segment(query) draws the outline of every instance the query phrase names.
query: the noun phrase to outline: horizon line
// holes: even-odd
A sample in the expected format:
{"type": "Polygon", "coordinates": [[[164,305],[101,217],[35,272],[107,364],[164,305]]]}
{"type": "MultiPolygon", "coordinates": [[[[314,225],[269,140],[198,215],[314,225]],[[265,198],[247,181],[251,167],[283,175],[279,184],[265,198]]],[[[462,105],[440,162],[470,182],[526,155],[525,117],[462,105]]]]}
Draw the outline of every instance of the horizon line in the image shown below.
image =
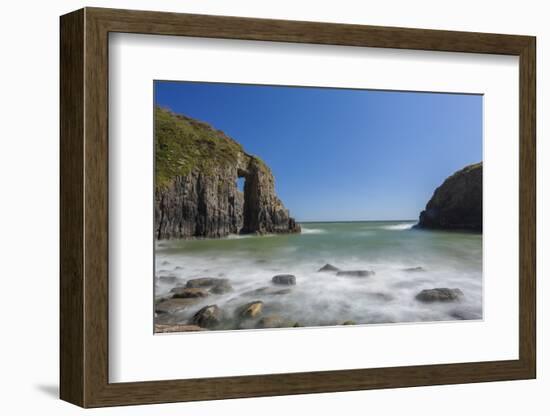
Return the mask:
{"type": "Polygon", "coordinates": [[[320,220],[318,221],[314,220],[306,221],[302,221],[296,220],[296,222],[300,224],[305,223],[344,223],[367,222],[418,222],[418,219],[386,219],[368,220],[364,219],[366,220],[320,220]]]}

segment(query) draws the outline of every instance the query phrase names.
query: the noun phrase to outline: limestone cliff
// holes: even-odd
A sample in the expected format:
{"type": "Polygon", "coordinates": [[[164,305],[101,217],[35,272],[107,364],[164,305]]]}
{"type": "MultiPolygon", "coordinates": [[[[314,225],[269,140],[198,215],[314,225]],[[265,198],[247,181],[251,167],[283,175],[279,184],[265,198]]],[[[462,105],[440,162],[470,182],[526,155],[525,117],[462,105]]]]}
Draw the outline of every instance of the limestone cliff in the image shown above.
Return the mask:
{"type": "Polygon", "coordinates": [[[200,237],[219,237],[241,233],[287,233],[300,232],[300,228],[275,193],[274,178],[269,168],[257,157],[247,154],[237,142],[205,123],[159,108],[155,108],[155,231],[157,239],[200,237]],[[237,178],[245,178],[244,192],[238,191],[237,178]]]}
{"type": "Polygon", "coordinates": [[[421,212],[417,227],[421,228],[442,229],[458,229],[482,232],[482,163],[477,163],[466,167],[455,173],[445,180],[441,186],[436,189],[425,210],[421,212]]]}

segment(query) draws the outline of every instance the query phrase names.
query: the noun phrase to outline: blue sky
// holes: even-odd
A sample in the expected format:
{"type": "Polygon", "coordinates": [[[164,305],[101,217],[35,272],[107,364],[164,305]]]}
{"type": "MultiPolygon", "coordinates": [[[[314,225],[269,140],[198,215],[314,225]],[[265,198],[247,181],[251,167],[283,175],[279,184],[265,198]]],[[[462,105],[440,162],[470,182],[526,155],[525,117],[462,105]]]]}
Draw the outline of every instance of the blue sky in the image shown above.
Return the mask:
{"type": "Polygon", "coordinates": [[[261,157],[271,168],[275,176],[277,193],[294,217],[301,221],[416,219],[436,188],[447,177],[460,168],[482,160],[482,96],[475,95],[267,86],[213,83],[195,83],[155,81],[155,104],[211,124],[239,142],[247,152],[261,157]]]}

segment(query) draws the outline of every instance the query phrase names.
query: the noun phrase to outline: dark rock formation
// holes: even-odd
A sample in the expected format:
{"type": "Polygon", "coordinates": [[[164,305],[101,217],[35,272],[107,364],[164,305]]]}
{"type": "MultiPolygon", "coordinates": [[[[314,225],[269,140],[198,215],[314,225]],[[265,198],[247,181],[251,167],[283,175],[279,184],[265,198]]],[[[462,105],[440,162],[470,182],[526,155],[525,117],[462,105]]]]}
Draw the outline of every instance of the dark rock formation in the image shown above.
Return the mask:
{"type": "Polygon", "coordinates": [[[223,317],[223,313],[221,309],[216,305],[208,305],[199,310],[193,317],[190,322],[192,325],[196,325],[203,328],[213,328],[217,327],[221,324],[223,317]]]}
{"type": "Polygon", "coordinates": [[[204,289],[200,288],[194,288],[176,287],[171,290],[172,296],[174,298],[198,298],[207,297],[210,293],[204,289]]]}
{"type": "Polygon", "coordinates": [[[206,277],[202,277],[188,280],[186,284],[186,288],[207,288],[214,287],[222,285],[229,285],[229,279],[220,278],[206,277]]]}
{"type": "Polygon", "coordinates": [[[217,294],[224,294],[232,291],[234,289],[228,281],[223,280],[222,282],[216,284],[210,289],[210,293],[217,294]]]}
{"type": "Polygon", "coordinates": [[[269,296],[274,295],[276,296],[288,294],[292,292],[292,289],[288,288],[282,289],[275,289],[271,287],[263,287],[256,289],[252,290],[242,293],[243,296],[250,296],[265,295],[269,296]]]}
{"type": "Polygon", "coordinates": [[[375,274],[375,272],[374,271],[364,270],[351,270],[349,271],[339,271],[336,273],[338,277],[339,276],[360,277],[367,277],[375,274]]]}
{"type": "Polygon", "coordinates": [[[236,312],[236,316],[241,319],[250,319],[258,317],[262,314],[263,308],[264,305],[262,301],[254,301],[237,308],[236,312]]]}
{"type": "Polygon", "coordinates": [[[159,314],[173,314],[196,304],[198,300],[197,298],[171,298],[173,299],[163,300],[155,305],[155,312],[159,314]]]}
{"type": "Polygon", "coordinates": [[[413,272],[423,272],[426,270],[423,267],[419,266],[415,267],[411,267],[402,269],[403,271],[412,273],[413,272]]]}
{"type": "Polygon", "coordinates": [[[372,292],[367,294],[368,297],[377,300],[387,302],[391,301],[395,299],[393,295],[388,293],[380,292],[372,292]]]}
{"type": "Polygon", "coordinates": [[[282,317],[278,315],[270,315],[262,318],[256,323],[256,328],[260,329],[269,328],[283,328],[298,327],[299,325],[297,322],[291,321],[282,317]]]}
{"type": "Polygon", "coordinates": [[[296,278],[294,275],[286,274],[280,274],[282,275],[277,275],[272,278],[272,282],[275,284],[282,285],[296,285],[296,278]]]}
{"type": "Polygon", "coordinates": [[[433,289],[427,289],[422,291],[416,295],[416,299],[422,302],[428,303],[433,302],[442,302],[457,301],[461,299],[464,295],[462,291],[457,288],[453,289],[447,288],[437,288],[433,289]]]}
{"type": "Polygon", "coordinates": [[[425,210],[421,212],[417,228],[441,229],[468,230],[482,232],[482,163],[477,164],[470,165],[455,173],[444,181],[442,185],[436,189],[425,210]]]}
{"type": "Polygon", "coordinates": [[[274,178],[269,168],[257,157],[247,154],[237,142],[207,124],[157,107],[155,114],[155,137],[156,143],[155,229],[156,239],[200,237],[218,237],[241,233],[287,233],[300,232],[300,226],[289,216],[289,212],[275,194],[274,178]],[[238,191],[237,178],[245,178],[244,192],[238,191]]]}
{"type": "Polygon", "coordinates": [[[327,263],[328,264],[326,264],[317,271],[319,272],[337,272],[341,270],[337,267],[327,263]]]}

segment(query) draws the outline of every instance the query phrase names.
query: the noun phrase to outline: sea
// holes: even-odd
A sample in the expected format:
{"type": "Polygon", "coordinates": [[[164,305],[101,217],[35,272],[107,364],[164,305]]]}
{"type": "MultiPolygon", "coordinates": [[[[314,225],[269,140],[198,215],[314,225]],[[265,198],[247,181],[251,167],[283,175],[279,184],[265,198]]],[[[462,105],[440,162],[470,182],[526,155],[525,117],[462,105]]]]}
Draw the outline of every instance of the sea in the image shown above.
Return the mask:
{"type": "Polygon", "coordinates": [[[364,221],[360,222],[313,222],[301,223],[301,234],[233,235],[218,239],[164,240],[155,243],[155,295],[157,299],[169,297],[171,288],[185,285],[187,280],[200,277],[217,277],[229,279],[234,291],[205,298],[194,308],[181,312],[182,323],[204,305],[215,304],[230,314],[241,305],[257,300],[264,302],[264,314],[275,314],[302,327],[331,326],[347,323],[363,325],[471,320],[483,320],[482,234],[414,229],[416,221],[364,221]],[[434,288],[459,288],[464,295],[459,301],[422,303],[415,296],[423,290],[434,288]],[[257,294],[256,289],[273,288],[272,277],[279,274],[293,274],[296,278],[296,285],[285,295],[257,294]],[[317,271],[327,263],[345,271],[356,270],[375,271],[369,277],[339,276],[335,273],[325,273],[317,271]]]}

